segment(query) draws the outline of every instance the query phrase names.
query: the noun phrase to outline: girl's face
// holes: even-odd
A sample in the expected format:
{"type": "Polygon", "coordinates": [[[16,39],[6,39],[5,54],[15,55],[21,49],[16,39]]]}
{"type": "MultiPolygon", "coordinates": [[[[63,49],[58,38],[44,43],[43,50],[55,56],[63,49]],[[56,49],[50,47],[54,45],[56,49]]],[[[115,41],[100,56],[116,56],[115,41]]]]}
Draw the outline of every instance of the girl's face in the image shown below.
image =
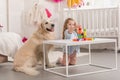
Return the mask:
{"type": "Polygon", "coordinates": [[[67,24],[67,28],[69,29],[70,28],[74,28],[75,26],[75,22],[71,20],[69,20],[67,24]]]}

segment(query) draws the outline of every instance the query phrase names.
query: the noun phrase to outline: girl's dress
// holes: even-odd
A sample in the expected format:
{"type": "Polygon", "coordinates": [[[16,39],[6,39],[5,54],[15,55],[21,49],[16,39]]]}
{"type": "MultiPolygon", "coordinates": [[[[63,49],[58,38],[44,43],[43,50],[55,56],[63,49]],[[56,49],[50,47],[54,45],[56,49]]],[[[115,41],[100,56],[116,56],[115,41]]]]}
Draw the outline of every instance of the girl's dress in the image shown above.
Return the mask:
{"type": "MultiPolygon", "coordinates": [[[[65,30],[64,35],[65,35],[65,39],[67,39],[71,40],[75,38],[78,38],[77,34],[74,30],[73,33],[70,34],[68,31],[68,30],[69,29],[65,30]]],[[[77,53],[80,53],[80,46],[68,46],[68,54],[72,54],[75,50],[77,53]]],[[[64,51],[65,51],[65,50],[64,49],[64,51]]]]}

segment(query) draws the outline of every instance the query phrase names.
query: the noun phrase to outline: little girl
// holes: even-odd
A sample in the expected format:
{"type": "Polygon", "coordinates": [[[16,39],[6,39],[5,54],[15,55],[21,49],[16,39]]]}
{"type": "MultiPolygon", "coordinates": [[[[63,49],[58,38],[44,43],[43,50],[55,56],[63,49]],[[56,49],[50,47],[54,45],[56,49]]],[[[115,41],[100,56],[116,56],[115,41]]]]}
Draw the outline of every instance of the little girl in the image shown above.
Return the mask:
{"type": "MultiPolygon", "coordinates": [[[[65,21],[63,29],[63,39],[70,39],[71,40],[75,38],[78,38],[77,35],[76,31],[75,31],[77,27],[76,24],[76,22],[71,18],[67,18],[65,21]]],[[[69,55],[68,56],[68,64],[71,65],[75,65],[76,63],[76,53],[79,51],[80,47],[78,46],[69,46],[68,49],[68,53],[66,54],[64,51],[63,57],[64,58],[59,60],[59,61],[62,65],[66,65],[66,55],[69,55]]]]}

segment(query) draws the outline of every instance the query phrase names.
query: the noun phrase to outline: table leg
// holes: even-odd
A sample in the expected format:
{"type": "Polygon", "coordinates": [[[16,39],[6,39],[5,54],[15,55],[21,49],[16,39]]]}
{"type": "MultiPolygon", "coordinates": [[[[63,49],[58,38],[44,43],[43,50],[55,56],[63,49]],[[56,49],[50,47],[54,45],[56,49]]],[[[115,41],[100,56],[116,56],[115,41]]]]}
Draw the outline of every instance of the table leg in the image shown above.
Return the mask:
{"type": "Polygon", "coordinates": [[[118,60],[117,51],[117,42],[115,42],[115,66],[117,70],[118,65],[118,61],[116,60],[118,60]]]}
{"type": "Polygon", "coordinates": [[[91,61],[91,44],[89,44],[89,64],[93,63],[91,61]]]}
{"type": "Polygon", "coordinates": [[[66,52],[66,75],[68,78],[68,46],[66,44],[65,48],[66,52]]]}
{"type": "Polygon", "coordinates": [[[45,48],[45,44],[43,42],[43,60],[44,58],[43,63],[44,71],[46,68],[46,63],[45,58],[46,54],[45,56],[46,53],[45,48]]]}

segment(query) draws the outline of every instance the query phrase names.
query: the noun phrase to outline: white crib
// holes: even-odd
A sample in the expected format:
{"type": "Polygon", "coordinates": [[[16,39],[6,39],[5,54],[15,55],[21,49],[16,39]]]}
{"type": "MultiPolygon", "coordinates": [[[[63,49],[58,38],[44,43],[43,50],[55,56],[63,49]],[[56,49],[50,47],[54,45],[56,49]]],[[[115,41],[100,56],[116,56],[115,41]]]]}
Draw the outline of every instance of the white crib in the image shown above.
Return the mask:
{"type": "Polygon", "coordinates": [[[70,9],[64,9],[63,14],[65,20],[67,17],[71,17],[75,19],[78,23],[82,25],[82,27],[87,29],[87,36],[90,37],[100,37],[115,38],[118,40],[118,48],[120,51],[120,6],[116,7],[112,7],[100,8],[86,8],[70,9]]]}

